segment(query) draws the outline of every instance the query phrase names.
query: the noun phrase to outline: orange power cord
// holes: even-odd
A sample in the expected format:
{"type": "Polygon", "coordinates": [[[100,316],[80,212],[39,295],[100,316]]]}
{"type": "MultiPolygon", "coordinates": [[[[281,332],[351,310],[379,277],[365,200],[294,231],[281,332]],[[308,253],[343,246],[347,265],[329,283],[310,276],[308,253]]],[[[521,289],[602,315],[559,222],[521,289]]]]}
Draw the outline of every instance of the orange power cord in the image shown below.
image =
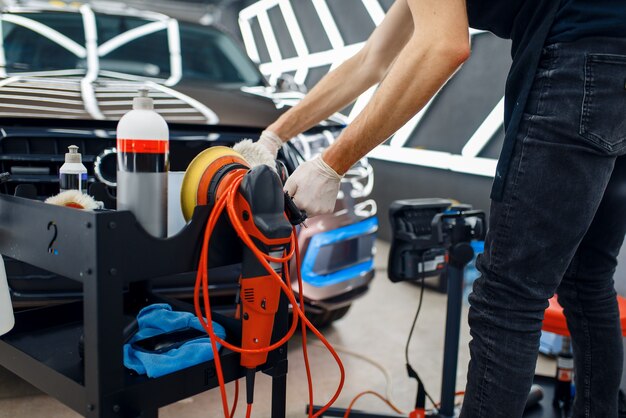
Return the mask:
{"type": "Polygon", "coordinates": [[[350,414],[353,407],[357,400],[366,395],[372,395],[377,397],[387,404],[392,410],[401,415],[406,415],[403,411],[398,408],[386,398],[382,395],[374,391],[369,390],[360,393],[356,396],[353,399],[350,403],[344,414],[344,418],[348,418],[350,414]]]}
{"type": "MultiPolygon", "coordinates": [[[[272,257],[259,250],[246,232],[235,210],[235,198],[244,175],[243,173],[226,188],[225,193],[219,197],[210,216],[205,230],[194,291],[194,302],[196,314],[202,325],[209,335],[213,350],[216,370],[225,418],[230,417],[221,362],[218,352],[217,343],[235,352],[253,354],[267,352],[274,350],[286,343],[294,334],[299,320],[301,320],[303,350],[309,393],[309,418],[316,418],[322,415],[337,399],[343,387],[345,376],[344,367],[337,353],[326,339],[305,316],[302,289],[302,281],[300,271],[300,257],[295,228],[292,233],[290,251],[285,257],[272,257]],[[213,330],[208,288],[208,251],[211,236],[216,224],[225,208],[233,227],[239,237],[265,268],[274,280],[278,283],[290,302],[294,313],[291,326],[286,335],[277,342],[267,347],[258,349],[245,349],[233,345],[216,336],[213,330]],[[306,332],[307,328],[311,330],[327,348],[337,363],[340,371],[340,380],[336,392],[326,405],[313,415],[313,398],[312,381],[306,346],[306,332]],[[297,302],[293,291],[274,270],[269,263],[271,262],[283,264],[286,280],[290,284],[288,263],[295,254],[300,303],[297,302]],[[202,314],[202,308],[200,300],[200,292],[202,288],[202,299],[206,320],[202,314]]],[[[246,417],[250,417],[252,405],[248,403],[246,417]]]]}
{"type": "MultiPolygon", "coordinates": [[[[350,413],[351,413],[355,403],[362,397],[366,395],[372,395],[377,397],[381,400],[387,405],[395,412],[401,415],[406,415],[406,412],[402,411],[396,406],[388,399],[382,395],[376,392],[371,390],[367,390],[360,393],[355,396],[350,403],[344,414],[343,418],[349,418],[350,413]]],[[[461,396],[466,393],[463,391],[459,391],[455,393],[455,396],[461,396]]],[[[441,403],[437,403],[433,405],[437,410],[441,403]]]]}
{"type": "Polygon", "coordinates": [[[235,380],[235,390],[233,404],[229,417],[231,418],[235,418],[234,417],[237,407],[239,391],[239,380],[235,380]]]}

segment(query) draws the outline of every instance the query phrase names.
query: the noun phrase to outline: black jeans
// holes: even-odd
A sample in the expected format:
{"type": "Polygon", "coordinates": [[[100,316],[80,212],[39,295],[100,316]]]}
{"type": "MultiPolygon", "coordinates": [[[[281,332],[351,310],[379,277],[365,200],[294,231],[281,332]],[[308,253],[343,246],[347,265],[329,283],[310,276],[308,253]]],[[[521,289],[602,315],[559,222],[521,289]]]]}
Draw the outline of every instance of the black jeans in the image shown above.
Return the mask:
{"type": "Polygon", "coordinates": [[[618,391],[622,373],[623,345],[613,279],[618,254],[626,233],[626,39],[591,38],[575,42],[549,45],[544,50],[519,132],[502,202],[492,202],[485,252],[477,261],[482,277],[476,281],[470,298],[471,356],[466,393],[461,418],[515,418],[521,416],[534,374],[544,311],[555,291],[564,310],[573,341],[577,391],[573,413],[575,417],[617,418],[618,391]]]}

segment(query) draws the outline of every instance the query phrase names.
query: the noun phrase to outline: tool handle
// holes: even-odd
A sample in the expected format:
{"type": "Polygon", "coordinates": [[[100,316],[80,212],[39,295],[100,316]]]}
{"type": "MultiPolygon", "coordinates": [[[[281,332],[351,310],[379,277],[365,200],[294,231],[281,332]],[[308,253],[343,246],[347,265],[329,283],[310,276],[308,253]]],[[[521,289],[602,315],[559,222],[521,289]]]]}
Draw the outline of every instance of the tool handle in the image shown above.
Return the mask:
{"type": "MultiPolygon", "coordinates": [[[[253,278],[241,278],[241,298],[242,338],[242,349],[260,349],[270,346],[275,316],[278,309],[280,298],[280,289],[269,275],[253,278]]],[[[253,354],[245,353],[241,354],[241,365],[247,368],[253,368],[266,363],[268,352],[253,354]]]]}
{"type": "Polygon", "coordinates": [[[300,210],[295,203],[290,195],[286,191],[284,192],[285,200],[285,212],[289,220],[292,225],[299,225],[304,223],[307,218],[307,214],[305,210],[300,210]]]}

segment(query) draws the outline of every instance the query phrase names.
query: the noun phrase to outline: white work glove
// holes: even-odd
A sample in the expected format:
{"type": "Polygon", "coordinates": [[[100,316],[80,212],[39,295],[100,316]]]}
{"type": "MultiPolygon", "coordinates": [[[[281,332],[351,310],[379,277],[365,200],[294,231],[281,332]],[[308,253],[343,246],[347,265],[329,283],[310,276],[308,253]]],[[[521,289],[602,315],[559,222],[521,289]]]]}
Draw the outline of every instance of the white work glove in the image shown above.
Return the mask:
{"type": "Polygon", "coordinates": [[[259,141],[257,141],[257,144],[261,145],[267,149],[270,152],[274,159],[276,159],[278,151],[283,145],[283,141],[278,135],[273,132],[269,130],[264,130],[261,134],[259,141]]]}
{"type": "Polygon", "coordinates": [[[275,170],[276,165],[275,161],[277,157],[278,150],[282,147],[283,141],[273,132],[265,129],[261,134],[260,138],[256,143],[249,139],[244,139],[234,145],[233,149],[237,152],[241,154],[250,165],[252,167],[262,164],[268,165],[275,170]]]}
{"type": "Polygon", "coordinates": [[[317,215],[333,213],[340,186],[341,176],[334,171],[329,165],[325,163],[320,154],[317,157],[300,165],[288,179],[285,184],[284,189],[294,200],[299,209],[306,211],[308,216],[312,217],[317,215]]]}

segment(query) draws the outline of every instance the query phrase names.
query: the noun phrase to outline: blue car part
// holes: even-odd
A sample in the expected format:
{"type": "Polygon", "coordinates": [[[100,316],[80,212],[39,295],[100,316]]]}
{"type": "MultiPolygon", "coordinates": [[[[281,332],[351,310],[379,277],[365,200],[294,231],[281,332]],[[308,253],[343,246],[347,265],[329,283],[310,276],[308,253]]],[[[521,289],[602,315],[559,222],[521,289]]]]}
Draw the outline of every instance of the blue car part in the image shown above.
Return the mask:
{"type": "Polygon", "coordinates": [[[373,252],[363,260],[357,260],[356,264],[350,265],[344,268],[324,274],[316,272],[315,263],[320,253],[325,247],[339,244],[357,238],[368,236],[374,237],[378,227],[378,221],[377,217],[371,217],[360,222],[335,229],[319,233],[312,237],[305,255],[302,262],[301,273],[303,281],[310,285],[320,287],[333,285],[366,274],[374,268],[373,252]]]}

